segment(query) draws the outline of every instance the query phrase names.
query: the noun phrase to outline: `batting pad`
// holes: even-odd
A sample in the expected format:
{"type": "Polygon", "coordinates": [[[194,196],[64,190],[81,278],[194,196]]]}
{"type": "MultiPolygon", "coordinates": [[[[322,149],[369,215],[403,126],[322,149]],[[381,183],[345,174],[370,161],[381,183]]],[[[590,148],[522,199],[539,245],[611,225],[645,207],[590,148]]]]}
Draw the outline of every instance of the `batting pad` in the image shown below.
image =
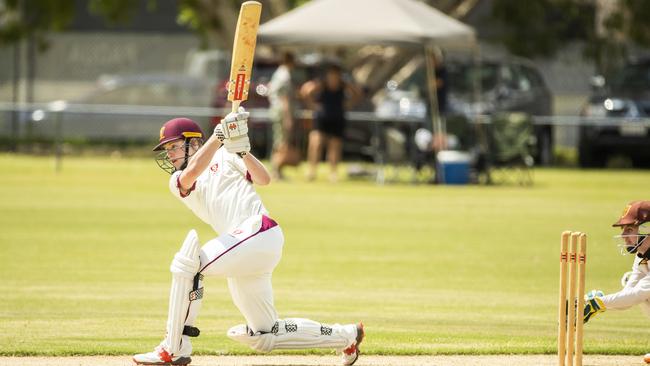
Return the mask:
{"type": "Polygon", "coordinates": [[[177,355],[181,347],[181,339],[184,326],[191,300],[191,294],[193,287],[193,280],[199,269],[200,263],[199,255],[200,249],[197,232],[195,230],[191,230],[185,239],[180,250],[175,256],[171,264],[170,269],[172,273],[172,283],[170,292],[167,328],[166,349],[171,355],[177,355]]]}
{"type": "Polygon", "coordinates": [[[308,319],[298,318],[292,318],[290,319],[279,319],[274,325],[270,332],[263,333],[259,332],[252,334],[246,325],[242,324],[230,328],[227,334],[229,338],[249,346],[256,351],[264,352],[268,352],[279,349],[298,349],[321,348],[344,349],[356,341],[356,324],[342,325],[337,324],[331,325],[326,325],[308,319]]]}

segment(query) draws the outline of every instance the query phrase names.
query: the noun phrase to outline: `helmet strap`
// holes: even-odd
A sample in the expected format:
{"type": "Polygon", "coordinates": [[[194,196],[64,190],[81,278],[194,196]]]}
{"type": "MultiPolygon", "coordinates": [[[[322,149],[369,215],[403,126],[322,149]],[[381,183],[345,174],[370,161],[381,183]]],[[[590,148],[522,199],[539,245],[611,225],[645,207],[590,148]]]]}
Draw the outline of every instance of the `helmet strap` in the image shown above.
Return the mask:
{"type": "MultiPolygon", "coordinates": [[[[650,260],[650,248],[647,248],[644,253],[640,253],[637,249],[637,256],[644,259],[649,260],[650,260]]],[[[643,243],[649,236],[650,235],[639,235],[638,237],[638,241],[636,247],[637,248],[640,248],[643,243]]]]}
{"type": "Polygon", "coordinates": [[[191,140],[187,139],[185,141],[185,152],[184,161],[180,168],[177,170],[183,170],[187,167],[189,159],[189,153],[190,141],[191,140]]]}

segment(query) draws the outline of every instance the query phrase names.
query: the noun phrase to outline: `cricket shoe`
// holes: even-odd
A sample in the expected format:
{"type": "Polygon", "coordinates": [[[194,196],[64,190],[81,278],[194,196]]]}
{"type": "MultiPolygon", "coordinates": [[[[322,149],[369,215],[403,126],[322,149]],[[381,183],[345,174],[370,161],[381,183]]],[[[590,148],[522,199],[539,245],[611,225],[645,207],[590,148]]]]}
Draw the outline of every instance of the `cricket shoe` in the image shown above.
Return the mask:
{"type": "Polygon", "coordinates": [[[149,365],[172,366],[170,365],[179,366],[183,366],[187,365],[191,363],[191,358],[188,356],[182,356],[172,357],[162,346],[158,346],[151,352],[142,354],[138,354],[133,357],[133,361],[138,365],[149,365]]]}
{"type": "Polygon", "coordinates": [[[360,352],[359,347],[360,344],[363,340],[365,335],[363,323],[361,322],[356,325],[357,334],[355,341],[353,344],[343,350],[341,355],[342,361],[342,366],[350,366],[354,364],[357,360],[359,356],[360,352]]]}

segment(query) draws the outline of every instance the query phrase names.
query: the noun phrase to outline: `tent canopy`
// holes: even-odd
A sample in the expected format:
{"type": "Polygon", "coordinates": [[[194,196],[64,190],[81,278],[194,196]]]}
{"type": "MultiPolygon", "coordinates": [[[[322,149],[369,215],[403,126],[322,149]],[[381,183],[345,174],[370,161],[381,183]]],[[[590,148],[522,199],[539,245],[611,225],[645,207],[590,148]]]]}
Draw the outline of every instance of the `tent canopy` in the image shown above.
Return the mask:
{"type": "Polygon", "coordinates": [[[472,48],[475,44],[475,33],[472,28],[419,1],[411,0],[313,0],[300,7],[267,22],[260,27],[259,38],[260,43],[292,45],[315,45],[319,46],[360,44],[413,46],[430,44],[445,48],[472,48]]]}

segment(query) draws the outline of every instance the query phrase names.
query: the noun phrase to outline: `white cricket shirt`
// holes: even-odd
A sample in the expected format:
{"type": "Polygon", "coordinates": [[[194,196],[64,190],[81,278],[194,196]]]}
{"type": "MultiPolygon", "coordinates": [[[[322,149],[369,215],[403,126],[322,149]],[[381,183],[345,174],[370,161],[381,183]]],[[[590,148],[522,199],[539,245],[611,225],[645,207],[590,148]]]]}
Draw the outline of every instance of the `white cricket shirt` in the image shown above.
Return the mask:
{"type": "Polygon", "coordinates": [[[169,181],[169,187],[174,196],[178,198],[193,212],[202,220],[208,224],[219,234],[224,234],[233,230],[242,222],[251,216],[260,214],[269,215],[255,189],[242,159],[235,154],[228,153],[224,147],[217,149],[208,167],[197,179],[190,193],[185,196],[181,194],[178,181],[181,171],[173,173],[169,181]]]}
{"type": "Polygon", "coordinates": [[[637,304],[650,300],[650,268],[647,260],[635,256],[631,274],[624,288],[620,291],[616,293],[607,295],[603,297],[603,303],[607,309],[625,309],[637,304]]]}

